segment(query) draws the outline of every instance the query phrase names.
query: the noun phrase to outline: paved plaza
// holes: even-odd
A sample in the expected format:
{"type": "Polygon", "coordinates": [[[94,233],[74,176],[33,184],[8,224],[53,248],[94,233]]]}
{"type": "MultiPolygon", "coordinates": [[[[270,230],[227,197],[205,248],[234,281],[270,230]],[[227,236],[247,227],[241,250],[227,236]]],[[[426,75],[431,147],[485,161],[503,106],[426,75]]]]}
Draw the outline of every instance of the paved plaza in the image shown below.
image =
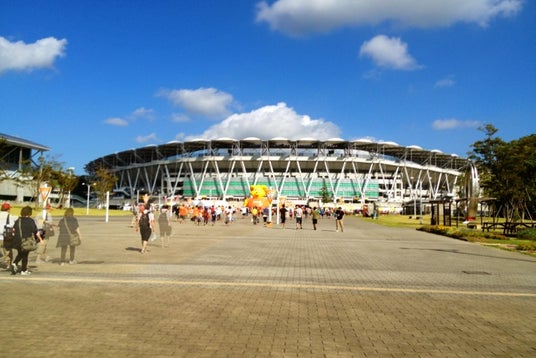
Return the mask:
{"type": "Polygon", "coordinates": [[[383,227],[366,220],[350,217],[345,219],[345,232],[335,232],[334,220],[323,219],[315,232],[307,220],[303,230],[295,230],[294,222],[288,222],[286,229],[256,225],[239,217],[233,225],[197,226],[190,222],[173,224],[173,233],[169,247],[161,247],[160,241],[150,242],[149,253],[141,254],[139,236],[130,225],[130,217],[111,217],[107,223],[103,217],[80,216],[83,244],[77,250],[78,264],[60,266],[55,236],[49,244],[50,262],[30,265],[31,276],[12,276],[6,271],[0,272],[1,357],[403,357],[536,357],[536,258],[408,229],[383,227]]]}

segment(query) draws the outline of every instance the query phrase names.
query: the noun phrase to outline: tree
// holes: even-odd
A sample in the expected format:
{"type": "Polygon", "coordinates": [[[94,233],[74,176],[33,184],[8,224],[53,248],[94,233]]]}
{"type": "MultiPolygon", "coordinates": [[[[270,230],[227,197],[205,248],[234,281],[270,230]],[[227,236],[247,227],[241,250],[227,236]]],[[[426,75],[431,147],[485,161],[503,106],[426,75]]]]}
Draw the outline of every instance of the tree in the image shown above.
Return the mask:
{"type": "MultiPolygon", "coordinates": [[[[60,191],[59,202],[64,204],[65,198],[66,193],[70,193],[77,187],[79,180],[78,176],[73,175],[72,168],[68,168],[66,171],[62,170],[58,170],[55,174],[57,183],[59,187],[60,191]]],[[[70,207],[70,202],[69,205],[70,207]]]]}
{"type": "Polygon", "coordinates": [[[332,195],[328,189],[325,179],[324,178],[322,186],[320,189],[320,193],[321,199],[323,203],[327,203],[332,201],[332,195]]]}
{"type": "MultiPolygon", "coordinates": [[[[53,189],[58,187],[57,176],[57,172],[62,170],[62,164],[56,160],[50,157],[40,156],[37,163],[34,163],[30,160],[25,161],[21,164],[18,177],[19,183],[18,185],[30,185],[34,198],[38,198],[40,194],[39,190],[42,183],[45,183],[53,189]]],[[[35,203],[36,207],[39,203],[36,199],[35,203]]]]}
{"type": "Polygon", "coordinates": [[[94,181],[94,186],[100,203],[104,203],[106,200],[106,193],[111,191],[118,179],[114,174],[107,169],[101,166],[95,172],[96,177],[94,181]]]}
{"type": "Polygon", "coordinates": [[[507,143],[498,137],[494,137],[498,130],[490,123],[479,129],[486,133],[485,140],[475,142],[472,146],[473,150],[469,154],[469,158],[473,160],[478,167],[480,178],[480,185],[485,195],[496,198],[499,206],[503,208],[505,219],[510,220],[524,219],[525,213],[535,213],[535,204],[532,200],[536,195],[536,133],[507,143]]]}

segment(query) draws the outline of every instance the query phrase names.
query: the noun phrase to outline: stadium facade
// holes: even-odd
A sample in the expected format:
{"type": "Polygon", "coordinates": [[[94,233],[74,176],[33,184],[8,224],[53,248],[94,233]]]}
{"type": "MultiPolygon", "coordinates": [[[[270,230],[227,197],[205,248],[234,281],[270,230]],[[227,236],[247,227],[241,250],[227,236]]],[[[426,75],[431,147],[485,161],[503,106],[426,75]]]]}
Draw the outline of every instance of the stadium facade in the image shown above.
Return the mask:
{"type": "Polygon", "coordinates": [[[426,150],[418,146],[401,146],[393,142],[375,142],[367,140],[357,140],[349,141],[338,138],[323,140],[308,138],[293,140],[278,137],[266,140],[251,137],[239,140],[231,138],[199,139],[182,142],[175,141],[160,145],[152,145],[107,155],[92,161],[85,166],[89,174],[94,173],[101,166],[118,176],[117,189],[122,188],[133,198],[141,190],[148,193],[196,199],[206,198],[228,200],[242,200],[250,195],[250,185],[265,185],[272,189],[274,197],[300,201],[319,200],[325,190],[337,202],[374,202],[405,203],[420,200],[435,200],[456,195],[459,176],[465,172],[471,162],[454,154],[446,154],[438,150],[426,150]]]}

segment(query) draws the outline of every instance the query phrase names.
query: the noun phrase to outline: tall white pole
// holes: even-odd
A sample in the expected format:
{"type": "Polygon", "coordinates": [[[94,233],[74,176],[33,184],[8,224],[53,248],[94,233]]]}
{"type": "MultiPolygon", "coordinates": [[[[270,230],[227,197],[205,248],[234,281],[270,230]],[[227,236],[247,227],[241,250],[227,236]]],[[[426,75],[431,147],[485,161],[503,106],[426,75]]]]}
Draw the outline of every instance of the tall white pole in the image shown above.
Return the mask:
{"type": "Polygon", "coordinates": [[[90,195],[90,190],[91,186],[90,184],[86,184],[88,188],[87,193],[87,202],[86,215],[89,215],[89,211],[90,195]]]}
{"type": "Polygon", "coordinates": [[[105,222],[108,222],[109,218],[109,203],[110,193],[108,190],[106,193],[106,211],[105,222]]]}

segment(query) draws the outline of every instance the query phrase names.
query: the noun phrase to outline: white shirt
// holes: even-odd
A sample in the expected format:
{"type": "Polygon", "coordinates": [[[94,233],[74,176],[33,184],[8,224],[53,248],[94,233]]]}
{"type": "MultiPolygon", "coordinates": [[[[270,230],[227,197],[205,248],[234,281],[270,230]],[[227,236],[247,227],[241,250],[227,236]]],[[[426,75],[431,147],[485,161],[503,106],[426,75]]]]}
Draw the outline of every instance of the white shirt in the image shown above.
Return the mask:
{"type": "Polygon", "coordinates": [[[8,227],[13,227],[14,222],[18,219],[18,217],[10,214],[8,211],[0,211],[0,240],[3,240],[4,238],[3,236],[4,228],[7,224],[8,227]],[[7,223],[8,215],[9,217],[9,226],[7,223]]]}

